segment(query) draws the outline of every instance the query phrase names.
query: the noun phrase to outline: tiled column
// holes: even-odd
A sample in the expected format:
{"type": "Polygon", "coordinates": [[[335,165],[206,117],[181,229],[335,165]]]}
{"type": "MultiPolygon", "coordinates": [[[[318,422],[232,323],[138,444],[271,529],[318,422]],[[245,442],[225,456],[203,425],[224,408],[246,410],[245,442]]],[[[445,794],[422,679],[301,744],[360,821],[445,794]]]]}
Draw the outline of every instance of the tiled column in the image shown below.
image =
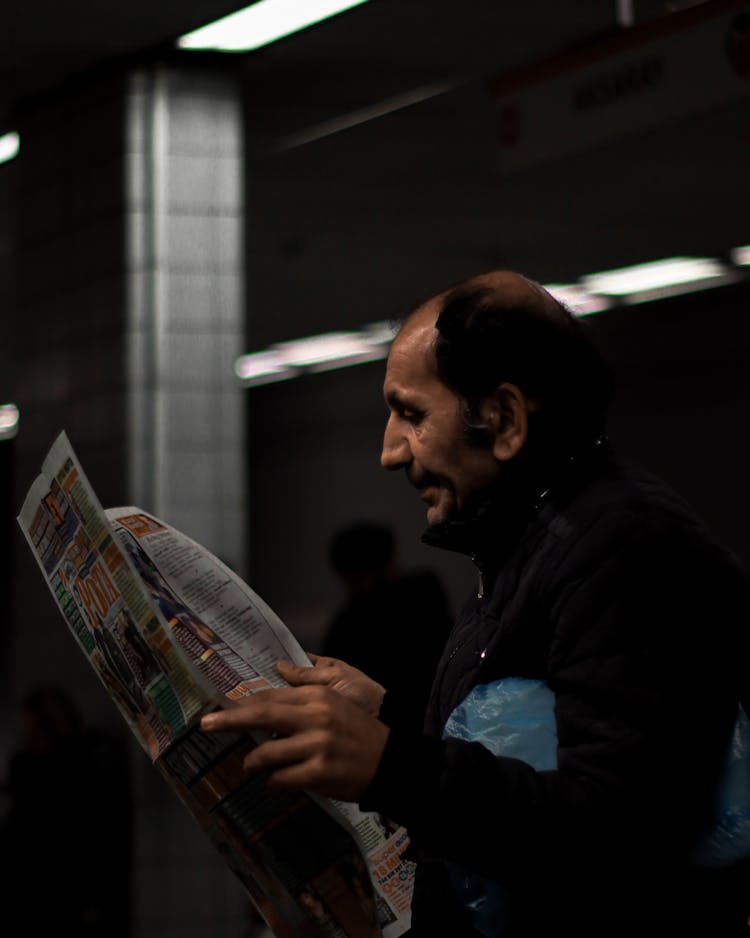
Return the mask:
{"type": "MultiPolygon", "coordinates": [[[[242,271],[243,198],[242,122],[239,94],[233,82],[209,72],[155,68],[132,75],[126,99],[126,335],[126,426],[130,491],[134,503],[148,508],[215,552],[240,573],[244,572],[244,532],[246,528],[243,398],[233,375],[233,362],[243,350],[244,318],[242,271]]],[[[141,777],[143,793],[137,852],[135,929],[139,938],[179,927],[180,935],[241,935],[247,931],[247,901],[221,863],[211,863],[182,807],[149,773],[141,777]]]]}
{"type": "Polygon", "coordinates": [[[127,375],[127,424],[130,488],[136,503],[147,506],[217,553],[240,573],[244,569],[245,489],[242,396],[233,375],[233,362],[243,350],[242,241],[243,224],[242,131],[240,100],[233,83],[211,73],[156,69],[134,75],[127,98],[127,375]]]}
{"type": "MultiPolygon", "coordinates": [[[[201,69],[194,71],[156,66],[133,73],[102,79],[38,105],[18,122],[23,146],[17,163],[18,205],[13,234],[16,290],[13,298],[15,381],[14,398],[21,408],[21,431],[14,444],[17,455],[14,500],[18,507],[56,433],[65,428],[104,505],[134,504],[158,514],[202,543],[243,575],[246,477],[242,393],[233,378],[232,364],[243,348],[244,318],[242,281],[243,171],[240,95],[231,78],[201,69]]],[[[135,743],[132,756],[136,808],[132,938],[248,936],[248,900],[233,875],[135,743]]],[[[52,679],[70,686],[91,719],[120,719],[67,630],[18,531],[14,549],[16,557],[12,662],[14,700],[39,681],[52,679]]]]}

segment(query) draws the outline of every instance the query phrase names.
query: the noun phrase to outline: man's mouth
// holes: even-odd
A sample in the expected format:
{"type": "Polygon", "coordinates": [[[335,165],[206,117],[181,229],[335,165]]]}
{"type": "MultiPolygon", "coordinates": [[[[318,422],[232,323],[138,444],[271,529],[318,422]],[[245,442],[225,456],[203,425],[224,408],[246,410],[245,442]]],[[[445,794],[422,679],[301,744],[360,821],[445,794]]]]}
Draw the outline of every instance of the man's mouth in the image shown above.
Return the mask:
{"type": "Polygon", "coordinates": [[[418,489],[419,499],[429,507],[436,505],[440,501],[441,497],[442,487],[433,479],[428,482],[422,482],[418,489]]]}
{"type": "Polygon", "coordinates": [[[413,487],[421,494],[426,491],[436,488],[439,484],[438,480],[433,477],[424,475],[417,477],[411,477],[407,475],[408,480],[413,487]]]}
{"type": "Polygon", "coordinates": [[[415,489],[421,501],[429,505],[435,504],[439,496],[440,483],[438,479],[429,475],[411,476],[407,475],[408,480],[415,489]]]}

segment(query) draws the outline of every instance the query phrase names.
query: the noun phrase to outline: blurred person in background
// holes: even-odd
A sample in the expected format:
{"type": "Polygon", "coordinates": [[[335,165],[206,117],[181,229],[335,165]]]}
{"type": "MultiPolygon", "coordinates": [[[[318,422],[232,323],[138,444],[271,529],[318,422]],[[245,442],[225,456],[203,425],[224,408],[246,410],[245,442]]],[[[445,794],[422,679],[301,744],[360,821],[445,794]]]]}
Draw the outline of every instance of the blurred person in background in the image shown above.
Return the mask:
{"type": "Polygon", "coordinates": [[[130,895],[132,856],[132,799],[126,740],[86,723],[72,694],[62,686],[46,684],[32,688],[23,698],[17,716],[17,743],[7,766],[6,793],[7,810],[0,833],[0,858],[6,910],[14,909],[18,930],[26,935],[69,934],[85,938],[128,938],[130,927],[130,895]]]}
{"type": "Polygon", "coordinates": [[[330,561],[345,590],[347,600],[336,612],[322,642],[321,654],[345,661],[366,673],[383,686],[398,692],[409,703],[404,706],[404,719],[411,719],[420,730],[437,662],[452,625],[452,616],[445,590],[436,574],[428,570],[404,571],[398,562],[395,534],[390,526],[372,521],[357,521],[343,527],[334,534],[330,544],[330,561]]]}

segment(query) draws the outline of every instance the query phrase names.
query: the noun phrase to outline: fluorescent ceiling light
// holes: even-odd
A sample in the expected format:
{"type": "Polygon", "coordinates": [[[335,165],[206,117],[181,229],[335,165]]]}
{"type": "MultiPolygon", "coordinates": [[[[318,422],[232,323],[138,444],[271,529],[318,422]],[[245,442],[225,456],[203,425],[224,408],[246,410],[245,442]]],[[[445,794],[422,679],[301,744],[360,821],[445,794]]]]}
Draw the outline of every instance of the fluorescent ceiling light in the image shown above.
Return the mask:
{"type": "MultiPolygon", "coordinates": [[[[545,288],[577,316],[584,316],[624,304],[633,304],[672,295],[691,292],[745,279],[745,272],[712,258],[675,257],[657,261],[585,276],[576,283],[548,283],[545,288]]],[[[241,356],[235,363],[235,373],[244,387],[251,387],[289,379],[305,373],[326,371],[386,358],[396,330],[392,322],[383,321],[366,325],[359,331],[339,331],[275,344],[269,349],[241,356]]],[[[750,265],[750,245],[735,248],[730,254],[735,265],[750,265]]]]}
{"type": "Polygon", "coordinates": [[[375,347],[364,348],[359,351],[352,351],[348,354],[312,363],[309,370],[313,372],[322,372],[378,360],[387,357],[388,350],[375,347]]]}
{"type": "Polygon", "coordinates": [[[14,132],[10,132],[0,136],[0,163],[8,162],[17,156],[20,148],[20,137],[18,133],[14,132]]]}
{"type": "Polygon", "coordinates": [[[718,260],[710,258],[675,257],[603,272],[582,277],[579,282],[584,289],[590,292],[621,298],[624,302],[635,303],[721,285],[738,279],[737,274],[718,260]]]}
{"type": "Polygon", "coordinates": [[[266,381],[281,380],[291,376],[292,369],[287,366],[278,352],[268,351],[240,356],[236,361],[234,369],[237,376],[242,382],[249,385],[255,383],[266,383],[266,381]]]}
{"type": "Polygon", "coordinates": [[[250,387],[287,379],[304,372],[320,372],[386,358],[394,330],[387,323],[374,323],[357,332],[334,332],[275,344],[270,349],[241,356],[235,363],[235,374],[245,386],[250,387]]]}
{"type": "Polygon", "coordinates": [[[607,297],[590,293],[577,284],[556,284],[544,284],[545,289],[575,315],[579,317],[599,312],[609,308],[613,305],[612,300],[607,297]]]}
{"type": "Polygon", "coordinates": [[[19,411],[16,405],[12,404],[0,405],[0,440],[11,439],[17,435],[20,416],[19,411]]]}
{"type": "Polygon", "coordinates": [[[383,345],[389,347],[394,338],[397,327],[393,321],[381,321],[366,325],[363,330],[362,337],[371,344],[383,345]]]}
{"type": "Polygon", "coordinates": [[[349,332],[339,332],[320,335],[276,344],[274,347],[287,363],[302,367],[318,363],[333,361],[343,356],[347,356],[359,348],[356,342],[357,334],[349,332]]]}
{"type": "Polygon", "coordinates": [[[366,336],[355,332],[335,332],[293,341],[281,343],[274,346],[280,353],[288,364],[302,367],[345,360],[378,350],[366,336]]]}
{"type": "Polygon", "coordinates": [[[182,49],[210,49],[224,51],[248,51],[259,48],[346,10],[362,4],[368,0],[258,0],[258,2],[185,35],[178,39],[177,44],[182,49]]]}

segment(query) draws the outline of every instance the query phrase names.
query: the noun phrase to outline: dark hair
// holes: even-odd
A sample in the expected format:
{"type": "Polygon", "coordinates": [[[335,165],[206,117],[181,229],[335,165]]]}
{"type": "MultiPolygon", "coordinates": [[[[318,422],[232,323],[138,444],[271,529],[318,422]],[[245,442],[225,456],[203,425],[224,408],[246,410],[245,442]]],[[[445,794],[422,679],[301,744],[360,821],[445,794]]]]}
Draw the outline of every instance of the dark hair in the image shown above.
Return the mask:
{"type": "Polygon", "coordinates": [[[330,550],[330,558],[333,568],[340,574],[360,572],[367,570],[383,571],[395,553],[395,535],[390,527],[374,522],[363,521],[354,523],[337,532],[332,539],[330,550]]]}
{"type": "Polygon", "coordinates": [[[464,402],[464,420],[469,428],[482,428],[477,408],[481,400],[504,382],[514,383],[528,397],[538,402],[540,408],[530,419],[530,442],[557,449],[594,439],[603,432],[614,385],[609,366],[591,339],[583,322],[536,283],[527,293],[508,294],[485,283],[470,281],[446,292],[436,323],[437,334],[435,347],[438,375],[464,402]]]}

